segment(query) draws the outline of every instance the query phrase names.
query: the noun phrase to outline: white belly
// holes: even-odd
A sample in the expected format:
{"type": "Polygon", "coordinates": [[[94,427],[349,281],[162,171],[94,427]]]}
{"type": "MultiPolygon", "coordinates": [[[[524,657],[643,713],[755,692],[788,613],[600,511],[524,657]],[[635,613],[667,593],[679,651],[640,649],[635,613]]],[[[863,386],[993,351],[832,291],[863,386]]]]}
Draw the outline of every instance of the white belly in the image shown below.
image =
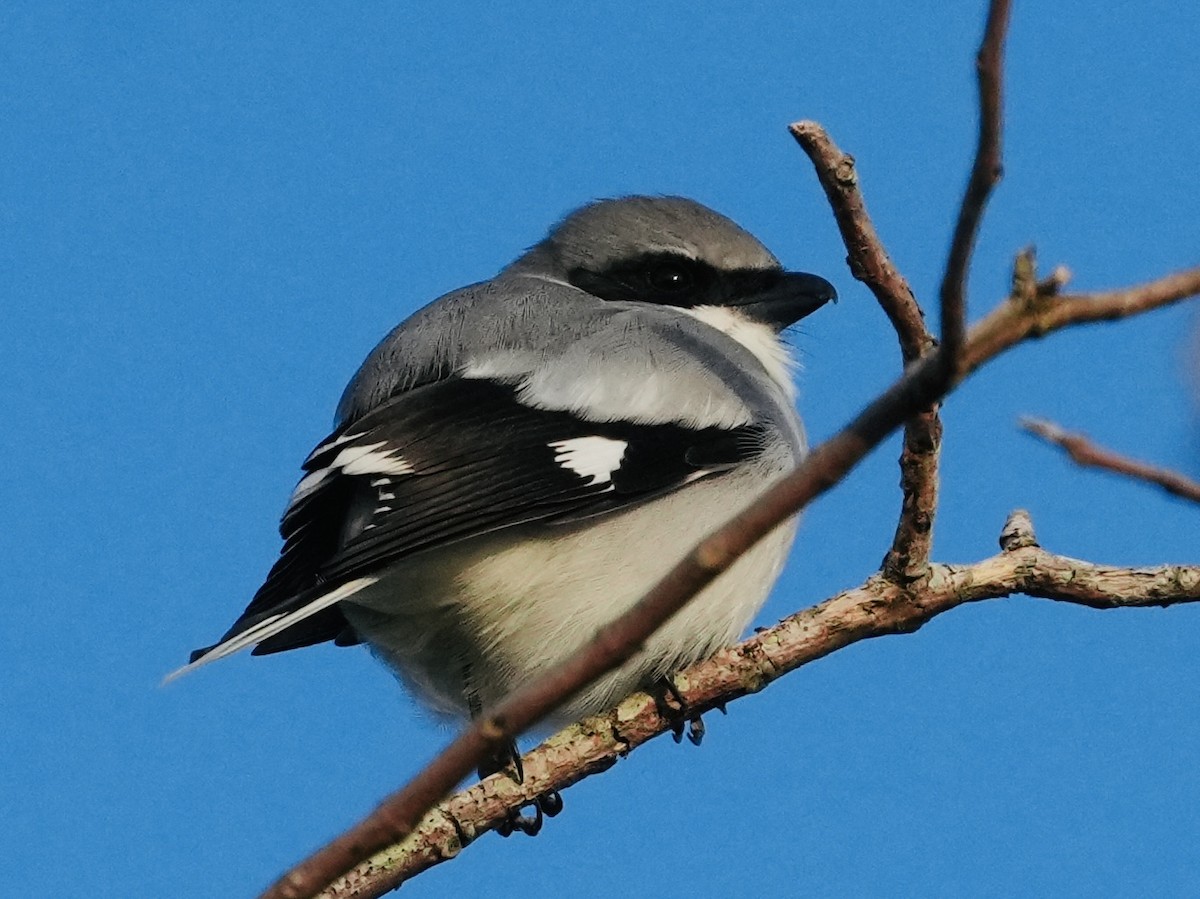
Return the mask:
{"type": "MultiPolygon", "coordinates": [[[[694,545],[771,484],[783,466],[767,465],[719,475],[625,512],[558,527],[530,526],[514,529],[413,558],[342,606],[349,621],[433,710],[448,715],[466,715],[472,702],[488,708],[518,686],[576,652],[603,625],[631,606],[694,545]]],[[[576,697],[555,716],[557,723],[572,720],[612,705],[623,696],[738,639],[765,600],[782,567],[794,535],[794,520],[773,532],[655,633],[639,654],[576,697]]]]}

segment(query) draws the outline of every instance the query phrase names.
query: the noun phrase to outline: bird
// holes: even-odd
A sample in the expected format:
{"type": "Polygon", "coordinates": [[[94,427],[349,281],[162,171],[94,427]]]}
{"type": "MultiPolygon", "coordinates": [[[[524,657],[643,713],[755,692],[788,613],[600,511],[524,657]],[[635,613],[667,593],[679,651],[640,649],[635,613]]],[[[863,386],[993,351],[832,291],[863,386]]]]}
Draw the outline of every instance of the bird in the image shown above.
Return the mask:
{"type": "MultiPolygon", "coordinates": [[[[732,220],[691,199],[672,196],[627,196],[591,202],[566,215],[539,241],[491,279],[444,294],[397,326],[370,353],[340,397],[333,432],[310,453],[281,520],[282,552],[248,606],[216,644],[197,651],[171,678],[249,647],[258,656],[330,641],[340,646],[366,643],[424,705],[439,717],[470,718],[577,652],[600,627],[629,608],[694,545],[798,464],[808,450],[795,402],[792,354],[781,332],[837,297],[833,284],[814,274],[787,271],[762,243],[732,220]]],[[[635,656],[566,703],[550,723],[562,724],[596,712],[737,640],[765,601],[790,551],[796,526],[794,518],[766,537],[649,638],[635,656]]]]}

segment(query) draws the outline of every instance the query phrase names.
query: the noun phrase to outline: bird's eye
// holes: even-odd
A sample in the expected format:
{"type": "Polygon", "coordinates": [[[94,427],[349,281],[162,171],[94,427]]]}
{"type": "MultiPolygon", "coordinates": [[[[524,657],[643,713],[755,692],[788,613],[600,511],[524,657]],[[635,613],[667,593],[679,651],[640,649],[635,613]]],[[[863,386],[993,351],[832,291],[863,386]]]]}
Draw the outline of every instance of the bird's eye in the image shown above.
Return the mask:
{"type": "Polygon", "coordinates": [[[680,293],[687,290],[693,286],[695,280],[691,271],[678,264],[673,263],[669,264],[659,264],[649,269],[646,273],[646,280],[650,287],[657,291],[665,293],[680,293]]]}

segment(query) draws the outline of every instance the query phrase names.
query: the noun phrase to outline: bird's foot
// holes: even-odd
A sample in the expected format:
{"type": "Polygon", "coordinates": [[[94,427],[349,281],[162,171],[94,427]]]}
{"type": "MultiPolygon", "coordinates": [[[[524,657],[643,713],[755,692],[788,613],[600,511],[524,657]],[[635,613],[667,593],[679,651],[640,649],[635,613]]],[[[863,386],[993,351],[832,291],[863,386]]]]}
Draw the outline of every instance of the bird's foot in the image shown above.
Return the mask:
{"type": "Polygon", "coordinates": [[[536,797],[534,801],[512,811],[494,828],[500,836],[507,837],[517,832],[530,836],[536,836],[542,828],[545,818],[554,817],[563,810],[563,802],[559,791],[550,791],[536,797]],[[525,814],[526,809],[532,809],[532,814],[525,814]]]}
{"type": "MultiPolygon", "coordinates": [[[[536,836],[542,828],[545,818],[557,816],[563,810],[563,801],[558,791],[550,791],[536,797],[533,801],[509,812],[506,818],[495,827],[496,832],[505,837],[519,832],[529,836],[536,836]],[[525,814],[526,809],[532,809],[532,814],[525,814]]],[[[479,766],[478,773],[481,779],[506,770],[517,784],[524,784],[524,771],[521,756],[515,740],[511,740],[479,766]]]]}
{"type": "Polygon", "coordinates": [[[670,723],[673,738],[676,743],[680,743],[686,730],[689,741],[696,746],[701,745],[705,732],[705,726],[701,715],[691,711],[671,676],[667,675],[658,680],[650,691],[655,703],[656,710],[661,717],[670,723]]]}

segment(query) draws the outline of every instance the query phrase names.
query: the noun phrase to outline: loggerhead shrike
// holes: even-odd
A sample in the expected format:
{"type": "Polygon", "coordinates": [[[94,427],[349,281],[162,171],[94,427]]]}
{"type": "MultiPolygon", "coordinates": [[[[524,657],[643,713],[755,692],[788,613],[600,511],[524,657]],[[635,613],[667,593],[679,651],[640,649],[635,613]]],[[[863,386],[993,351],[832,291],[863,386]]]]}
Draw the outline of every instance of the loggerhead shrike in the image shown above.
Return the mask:
{"type": "MultiPolygon", "coordinates": [[[[195,652],[178,674],[253,645],[256,656],[323,642],[350,645],[366,641],[428,707],[447,716],[470,716],[574,653],[605,623],[629,607],[695,544],[796,465],[806,451],[782,331],[835,297],[833,285],[816,275],[787,272],[761,242],[730,220],[687,198],[634,196],[584,205],[493,279],[448,293],[400,324],[370,354],[340,399],[334,432],[311,453],[282,519],[283,552],[247,608],[216,645],[195,652]]],[[[784,563],[796,526],[780,526],[647,640],[642,652],[568,702],[555,719],[559,723],[595,712],[736,640],[765,600],[784,563]]]]}

